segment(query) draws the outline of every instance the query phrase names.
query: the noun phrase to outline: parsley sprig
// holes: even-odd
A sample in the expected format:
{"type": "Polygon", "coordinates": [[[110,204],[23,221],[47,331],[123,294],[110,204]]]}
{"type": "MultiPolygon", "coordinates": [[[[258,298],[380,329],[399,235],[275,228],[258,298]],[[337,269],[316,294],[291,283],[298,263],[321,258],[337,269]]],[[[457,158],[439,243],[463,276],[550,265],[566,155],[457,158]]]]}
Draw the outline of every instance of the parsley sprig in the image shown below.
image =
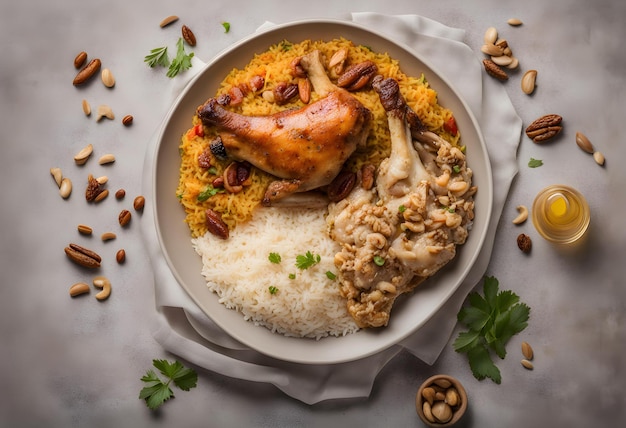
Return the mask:
{"type": "Polygon", "coordinates": [[[186,53],[184,47],[184,41],[182,37],[180,37],[176,44],[177,49],[176,56],[171,62],[168,55],[167,47],[160,47],[151,50],[149,55],[144,57],[144,61],[152,68],[156,66],[168,67],[166,76],[171,78],[192,67],[191,60],[194,56],[194,52],[186,53]]]}
{"type": "Polygon", "coordinates": [[[470,293],[468,297],[469,306],[462,307],[457,315],[458,321],[468,327],[468,331],[460,332],[453,345],[455,351],[467,354],[471,370],[476,379],[481,380],[487,377],[493,380],[497,384],[501,384],[501,373],[490,357],[492,351],[503,360],[506,355],[505,345],[511,337],[525,329],[529,318],[530,309],[526,304],[519,302],[519,296],[510,291],[498,291],[499,283],[495,277],[485,277],[483,285],[484,297],[476,292],[470,293]]]}
{"type": "Polygon", "coordinates": [[[184,391],[188,391],[196,386],[197,382],[197,373],[192,369],[184,367],[178,360],[173,363],[163,360],[155,359],[152,364],[161,374],[168,379],[164,382],[153,369],[149,369],[141,379],[146,385],[140,392],[139,398],[145,400],[148,407],[154,410],[160,406],[169,399],[175,397],[170,385],[172,382],[180,389],[184,391]]]}
{"type": "Polygon", "coordinates": [[[321,256],[318,254],[314,254],[310,252],[312,251],[308,251],[303,255],[296,255],[296,267],[302,270],[307,269],[315,265],[321,261],[321,256]]]}

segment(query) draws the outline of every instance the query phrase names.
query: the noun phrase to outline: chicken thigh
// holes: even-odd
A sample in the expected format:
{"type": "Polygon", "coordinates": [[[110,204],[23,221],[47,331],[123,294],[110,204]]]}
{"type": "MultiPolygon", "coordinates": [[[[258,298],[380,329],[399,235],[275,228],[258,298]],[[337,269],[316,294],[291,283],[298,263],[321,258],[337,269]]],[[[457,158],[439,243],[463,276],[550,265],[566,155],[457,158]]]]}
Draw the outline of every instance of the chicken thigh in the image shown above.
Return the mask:
{"type": "Polygon", "coordinates": [[[302,108],[289,110],[266,116],[248,116],[229,111],[220,105],[214,97],[197,109],[197,114],[205,126],[216,126],[220,133],[221,139],[228,155],[238,160],[244,160],[279,178],[268,186],[263,202],[266,206],[292,193],[306,191],[327,185],[337,176],[346,160],[350,157],[357,147],[364,144],[369,132],[371,112],[346,90],[335,86],[327,76],[319,51],[313,51],[301,58],[300,63],[312,84],[313,88],[322,98],[302,108]]]}
{"type": "Polygon", "coordinates": [[[391,310],[397,297],[412,290],[425,279],[433,275],[455,257],[457,245],[465,243],[473,216],[475,187],[471,186],[472,171],[467,166],[462,151],[433,133],[426,130],[400,93],[398,83],[392,79],[379,78],[375,79],[374,86],[387,113],[391,140],[391,155],[379,165],[375,188],[367,191],[357,186],[347,198],[329,207],[328,225],[331,238],[340,243],[343,249],[335,256],[335,264],[340,269],[341,293],[347,300],[348,310],[360,327],[380,327],[388,324],[391,310]]]}

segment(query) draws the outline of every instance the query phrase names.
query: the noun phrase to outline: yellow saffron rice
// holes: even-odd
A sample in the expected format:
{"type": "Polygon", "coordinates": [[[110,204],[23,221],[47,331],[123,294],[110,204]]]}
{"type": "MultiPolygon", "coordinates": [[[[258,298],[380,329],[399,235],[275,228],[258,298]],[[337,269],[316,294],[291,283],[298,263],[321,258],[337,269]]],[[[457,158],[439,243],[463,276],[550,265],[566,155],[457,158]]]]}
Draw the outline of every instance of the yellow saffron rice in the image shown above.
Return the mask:
{"type": "MultiPolygon", "coordinates": [[[[282,105],[267,100],[261,95],[265,91],[270,91],[280,82],[297,83],[298,78],[294,77],[291,65],[292,61],[312,50],[317,49],[323,53],[327,61],[340,49],[348,50],[347,64],[355,64],[368,60],[374,61],[378,67],[378,74],[396,79],[407,102],[416,112],[426,127],[454,144],[458,144],[460,133],[454,136],[444,130],[444,123],[452,118],[452,112],[439,105],[436,92],[422,76],[412,77],[403,73],[398,62],[385,53],[377,53],[364,46],[356,45],[345,39],[335,39],[328,41],[304,41],[300,43],[282,42],[272,46],[266,51],[257,55],[242,69],[233,69],[223,80],[216,94],[207,94],[207,98],[228,93],[234,87],[249,87],[250,80],[256,76],[264,77],[264,86],[258,91],[247,91],[242,103],[227,108],[246,115],[267,115],[281,110],[298,108],[304,105],[296,96],[292,102],[282,105]]],[[[216,131],[205,127],[199,136],[196,126],[201,126],[198,116],[193,116],[189,130],[182,135],[180,145],[181,164],[177,195],[186,213],[186,221],[194,238],[204,235],[207,231],[205,223],[205,210],[210,208],[221,214],[223,220],[232,231],[236,226],[251,219],[265,192],[265,188],[274,179],[268,174],[253,167],[250,182],[240,193],[231,193],[214,188],[212,184],[216,178],[222,175],[229,162],[212,159],[212,167],[208,169],[199,167],[198,158],[207,148],[216,135],[216,131]]],[[[353,93],[373,114],[373,123],[367,142],[366,150],[356,152],[346,165],[355,170],[365,163],[377,165],[390,154],[390,140],[387,117],[375,91],[369,87],[353,93]]],[[[311,103],[317,99],[313,91],[311,103]]]]}

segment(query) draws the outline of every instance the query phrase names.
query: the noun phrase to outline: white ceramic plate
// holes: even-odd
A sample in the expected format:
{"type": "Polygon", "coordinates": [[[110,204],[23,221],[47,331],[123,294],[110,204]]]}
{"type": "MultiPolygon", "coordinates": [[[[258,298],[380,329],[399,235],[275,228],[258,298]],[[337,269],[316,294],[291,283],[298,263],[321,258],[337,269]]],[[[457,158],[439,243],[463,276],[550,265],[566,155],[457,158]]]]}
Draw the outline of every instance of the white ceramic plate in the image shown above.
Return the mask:
{"type": "Polygon", "coordinates": [[[170,110],[158,138],[154,161],[152,182],[155,207],[155,225],[162,252],[175,278],[202,310],[229,335],[258,352],[280,360],[308,364],[326,364],[350,361],[366,357],[396,344],[418,329],[436,313],[463,281],[474,263],[483,244],[491,213],[493,193],[491,171],[486,148],[476,121],[466,105],[453,88],[453,84],[444,80],[428,63],[427,58],[420,58],[408,48],[383,37],[359,25],[342,21],[314,20],[280,25],[242,40],[212,60],[187,86],[170,110]],[[454,260],[409,296],[399,298],[393,310],[390,324],[385,328],[363,331],[340,338],[330,337],[318,340],[285,337],[245,321],[241,314],[220,304],[217,295],[209,291],[201,272],[201,260],[192,247],[189,229],[184,222],[185,212],[176,197],[180,161],[178,148],[181,135],[189,128],[196,107],[215,94],[219,83],[232,68],[245,66],[254,55],[285,39],[295,43],[307,39],[328,40],[343,37],[381,52],[386,52],[399,61],[404,72],[415,77],[424,73],[431,86],[438,92],[439,103],[453,111],[467,149],[467,162],[474,172],[473,179],[479,190],[475,197],[475,221],[467,242],[460,248],[454,260]]]}

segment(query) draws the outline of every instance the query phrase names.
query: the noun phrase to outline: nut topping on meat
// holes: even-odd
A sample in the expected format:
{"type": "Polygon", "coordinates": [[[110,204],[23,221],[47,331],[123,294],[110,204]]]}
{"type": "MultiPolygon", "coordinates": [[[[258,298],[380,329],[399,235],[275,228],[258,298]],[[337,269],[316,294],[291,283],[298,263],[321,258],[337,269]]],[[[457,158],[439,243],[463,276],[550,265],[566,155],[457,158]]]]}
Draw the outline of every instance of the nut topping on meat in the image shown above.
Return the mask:
{"type": "Polygon", "coordinates": [[[347,300],[348,310],[360,327],[378,327],[387,325],[394,302],[400,294],[410,291],[425,279],[431,276],[455,257],[457,245],[465,243],[473,216],[475,187],[471,186],[472,172],[466,165],[465,156],[460,150],[435,134],[426,130],[400,94],[396,80],[376,77],[372,83],[387,113],[391,137],[391,155],[381,163],[374,187],[369,191],[360,184],[342,201],[330,205],[328,220],[330,237],[342,245],[342,250],[335,256],[335,264],[340,269],[341,293],[347,300]]]}

